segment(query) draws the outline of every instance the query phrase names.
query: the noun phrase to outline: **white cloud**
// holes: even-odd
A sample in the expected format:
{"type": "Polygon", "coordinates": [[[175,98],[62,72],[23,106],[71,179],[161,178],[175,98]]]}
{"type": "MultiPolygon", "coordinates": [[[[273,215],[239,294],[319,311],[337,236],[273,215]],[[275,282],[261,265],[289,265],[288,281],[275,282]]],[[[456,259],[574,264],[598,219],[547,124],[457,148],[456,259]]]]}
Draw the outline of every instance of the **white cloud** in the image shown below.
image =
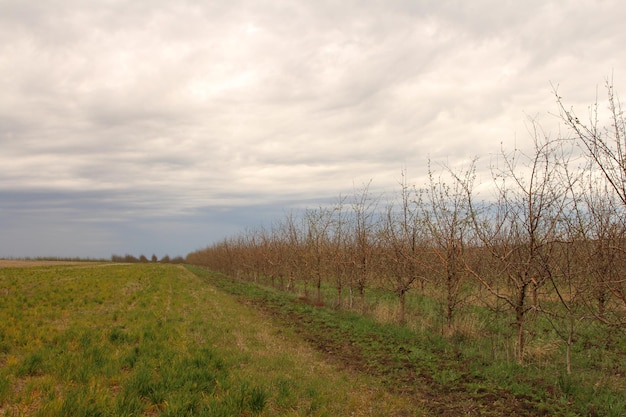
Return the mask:
{"type": "MultiPolygon", "coordinates": [[[[525,116],[537,117],[551,129],[557,127],[556,119],[546,114],[556,110],[550,82],[556,83],[567,102],[583,110],[595,97],[596,87],[614,70],[617,89],[625,61],[623,25],[626,9],[619,1],[473,1],[259,2],[240,0],[227,2],[157,1],[79,1],[23,2],[0,1],[0,192],[27,191],[34,197],[20,200],[24,208],[47,201],[46,191],[64,195],[62,210],[76,211],[72,195],[94,190],[119,203],[112,208],[107,202],[89,208],[95,219],[141,216],[184,216],[208,206],[221,207],[294,204],[351,190],[353,182],[373,180],[382,188],[393,186],[403,165],[420,181],[428,158],[457,164],[498,151],[500,142],[525,141],[525,116]]],[[[11,215],[0,204],[0,216],[10,223],[11,215]]]]}

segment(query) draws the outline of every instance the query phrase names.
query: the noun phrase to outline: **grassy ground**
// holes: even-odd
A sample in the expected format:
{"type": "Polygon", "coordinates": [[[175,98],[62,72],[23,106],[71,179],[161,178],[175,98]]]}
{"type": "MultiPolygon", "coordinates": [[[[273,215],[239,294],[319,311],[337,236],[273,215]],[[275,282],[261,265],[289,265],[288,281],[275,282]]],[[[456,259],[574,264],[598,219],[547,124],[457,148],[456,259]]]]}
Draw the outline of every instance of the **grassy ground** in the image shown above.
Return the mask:
{"type": "MultiPolygon", "coordinates": [[[[577,374],[568,377],[546,358],[520,366],[491,354],[488,343],[446,336],[426,328],[400,327],[357,314],[312,305],[309,301],[263,286],[232,280],[199,268],[160,264],[116,264],[106,263],[0,265],[0,415],[11,416],[192,416],[284,416],[491,415],[577,415],[626,416],[623,351],[599,350],[598,343],[619,345],[623,339],[616,331],[610,338],[589,332],[577,353],[577,374]]],[[[379,294],[376,309],[388,308],[379,294]]],[[[428,299],[413,300],[425,307],[428,299]]]]}
{"type": "Polygon", "coordinates": [[[181,266],[153,264],[120,265],[105,263],[0,268],[0,415],[11,416],[204,416],[252,416],[423,415],[426,409],[420,401],[387,389],[378,377],[326,360],[325,355],[306,342],[295,326],[289,326],[236,300],[209,282],[204,274],[195,275],[181,266]]]}
{"type": "MultiPolygon", "coordinates": [[[[491,345],[499,341],[506,342],[506,338],[497,339],[485,336],[483,340],[470,339],[461,334],[450,337],[430,328],[401,327],[358,314],[321,307],[299,297],[255,284],[232,280],[199,268],[188,267],[194,272],[222,290],[237,296],[240,302],[249,304],[262,311],[275,322],[292,329],[319,351],[324,353],[327,361],[358,373],[373,376],[395,395],[409,399],[428,415],[558,416],[626,416],[626,387],[622,374],[626,367],[623,350],[616,344],[610,349],[599,350],[599,346],[624,340],[614,329],[612,337],[595,332],[596,340],[590,340],[582,351],[577,351],[577,373],[566,376],[561,363],[549,363],[559,356],[558,345],[550,351],[544,343],[523,366],[493,353],[503,349],[491,345]]],[[[416,300],[425,307],[429,300],[416,300]]],[[[379,300],[379,306],[386,305],[379,300]]]]}

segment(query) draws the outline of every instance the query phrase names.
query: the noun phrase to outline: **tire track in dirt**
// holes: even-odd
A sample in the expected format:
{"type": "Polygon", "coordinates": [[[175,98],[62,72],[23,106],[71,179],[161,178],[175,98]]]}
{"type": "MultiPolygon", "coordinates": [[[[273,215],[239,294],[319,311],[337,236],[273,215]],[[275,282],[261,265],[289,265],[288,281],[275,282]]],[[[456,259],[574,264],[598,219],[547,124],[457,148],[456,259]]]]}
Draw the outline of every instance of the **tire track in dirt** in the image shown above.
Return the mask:
{"type": "MultiPolygon", "coordinates": [[[[281,303],[275,303],[271,298],[260,298],[252,300],[248,299],[244,301],[262,311],[280,324],[291,328],[318,351],[322,352],[328,361],[340,367],[374,376],[380,379],[391,392],[410,398],[418,407],[429,409],[429,415],[446,417],[467,416],[541,416],[550,414],[536,406],[531,397],[514,395],[504,388],[492,387],[475,389],[470,385],[489,385],[479,376],[470,374],[465,366],[461,357],[443,357],[435,366],[449,366],[460,375],[456,380],[443,383],[436,380],[431,369],[436,364],[428,363],[420,363],[409,359],[407,347],[383,340],[377,334],[363,335],[339,328],[334,324],[281,303]]],[[[304,299],[299,303],[307,303],[304,299]]]]}

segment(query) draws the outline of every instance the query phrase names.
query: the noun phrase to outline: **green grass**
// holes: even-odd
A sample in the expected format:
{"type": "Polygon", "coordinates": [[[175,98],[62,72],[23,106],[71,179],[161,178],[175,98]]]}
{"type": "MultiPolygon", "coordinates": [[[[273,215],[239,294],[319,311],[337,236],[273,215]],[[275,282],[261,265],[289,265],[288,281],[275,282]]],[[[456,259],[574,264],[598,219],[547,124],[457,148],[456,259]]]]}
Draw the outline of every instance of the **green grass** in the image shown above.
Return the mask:
{"type": "Polygon", "coordinates": [[[101,264],[8,268],[0,268],[0,415],[11,416],[292,416],[379,415],[421,415],[420,407],[405,398],[388,393],[375,379],[340,370],[327,362],[292,330],[275,325],[264,316],[179,266],[163,264],[143,264],[123,265],[101,264]]]}
{"type": "MultiPolygon", "coordinates": [[[[39,267],[0,268],[0,416],[131,416],[152,415],[175,416],[288,416],[477,414],[488,415],[626,415],[626,385],[623,380],[625,339],[620,332],[586,324],[581,326],[574,352],[574,376],[563,373],[563,344],[558,344],[549,324],[538,318],[529,331],[529,352],[533,354],[523,366],[507,359],[503,346],[510,341],[505,332],[512,332],[505,316],[495,318],[478,307],[466,307],[459,319],[477,322],[464,324],[469,330],[443,334],[435,317],[440,308],[435,300],[413,293],[407,301],[410,324],[401,328],[380,315],[386,309],[393,312],[394,296],[380,289],[368,293],[368,315],[316,306],[294,294],[231,279],[200,268],[161,264],[131,264],[96,263],[39,267]]],[[[323,288],[333,300],[332,288],[323,288]]]]}
{"type": "MultiPolygon", "coordinates": [[[[278,291],[270,287],[233,279],[196,267],[188,268],[215,286],[238,297],[242,303],[251,304],[268,313],[282,326],[289,326],[303,338],[327,355],[327,359],[346,364],[356,371],[376,376],[392,391],[399,390],[424,401],[430,413],[470,414],[480,409],[483,415],[590,415],[626,416],[626,386],[622,374],[626,370],[624,336],[618,331],[591,325],[581,326],[574,356],[574,375],[566,375],[564,367],[564,347],[547,322],[538,317],[529,328],[528,343],[528,357],[522,366],[513,360],[512,331],[508,316],[495,316],[476,306],[466,306],[458,320],[473,320],[450,334],[442,334],[441,327],[429,319],[438,311],[437,303],[423,296],[413,295],[408,303],[412,309],[411,321],[423,321],[402,327],[389,320],[380,320],[373,314],[365,315],[319,306],[294,294],[278,291]]],[[[392,295],[376,289],[368,300],[370,306],[380,306],[397,302],[392,295]]]]}

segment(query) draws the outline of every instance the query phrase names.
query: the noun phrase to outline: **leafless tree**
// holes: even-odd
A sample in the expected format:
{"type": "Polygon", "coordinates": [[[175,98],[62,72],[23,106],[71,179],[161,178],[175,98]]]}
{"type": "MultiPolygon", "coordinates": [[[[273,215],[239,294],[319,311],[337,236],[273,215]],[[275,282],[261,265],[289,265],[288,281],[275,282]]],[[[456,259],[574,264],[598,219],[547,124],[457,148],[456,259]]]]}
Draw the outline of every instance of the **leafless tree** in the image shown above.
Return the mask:
{"type": "Polygon", "coordinates": [[[583,191],[578,195],[576,216],[580,250],[579,257],[582,261],[584,268],[584,280],[581,284],[588,306],[589,313],[597,320],[608,325],[626,325],[626,319],[623,314],[623,308],[626,304],[626,281],[624,277],[625,270],[626,234],[625,213],[615,194],[609,188],[604,179],[593,175],[593,172],[589,172],[583,191]]]}
{"type": "Polygon", "coordinates": [[[284,268],[283,276],[287,277],[287,291],[296,292],[295,282],[302,274],[305,253],[304,246],[303,227],[299,225],[297,216],[292,212],[285,217],[283,222],[279,224],[278,238],[280,242],[278,249],[280,251],[282,259],[281,262],[284,268]]]}
{"type": "Polygon", "coordinates": [[[336,302],[335,304],[337,308],[342,308],[343,291],[346,281],[349,261],[348,259],[350,240],[350,233],[349,224],[345,210],[345,198],[340,195],[332,213],[333,215],[329,237],[328,247],[329,251],[329,274],[331,274],[336,291],[336,302]]]}
{"type": "Polygon", "coordinates": [[[496,261],[493,266],[498,269],[490,272],[496,277],[504,277],[504,287],[499,289],[499,281],[490,280],[481,272],[469,269],[472,274],[494,296],[505,303],[514,313],[514,325],[516,332],[516,356],[519,363],[524,360],[525,334],[529,311],[537,311],[540,302],[539,292],[553,272],[552,263],[552,242],[558,239],[556,234],[566,199],[566,193],[558,184],[559,170],[562,166],[560,142],[544,135],[536,124],[532,123],[531,133],[534,143],[533,154],[527,155],[517,149],[509,153],[502,151],[500,159],[492,168],[493,178],[497,190],[496,201],[480,214],[470,189],[465,189],[475,232],[484,248],[496,261]]]}
{"type": "Polygon", "coordinates": [[[370,280],[372,272],[372,263],[376,244],[375,240],[377,235],[377,218],[378,198],[372,196],[369,189],[371,181],[358,189],[354,189],[351,218],[351,241],[349,246],[350,280],[350,307],[352,307],[352,302],[353,286],[356,286],[360,302],[360,310],[364,313],[366,308],[365,295],[366,288],[370,280]]]}
{"type": "Polygon", "coordinates": [[[589,274],[593,277],[597,306],[597,318],[604,323],[614,325],[626,326],[626,318],[615,316],[609,319],[606,314],[607,305],[614,300],[620,302],[622,311],[626,305],[626,280],[624,276],[624,267],[626,263],[626,233],[624,219],[626,212],[626,123],[619,98],[615,92],[612,79],[607,79],[605,85],[607,96],[606,106],[608,113],[604,116],[597,97],[586,118],[581,119],[572,108],[567,108],[555,87],[554,90],[560,117],[573,134],[573,138],[581,147],[585,155],[590,161],[587,180],[587,188],[583,193],[585,206],[583,212],[587,215],[588,225],[583,231],[590,250],[589,274]]]}
{"type": "Polygon", "coordinates": [[[383,256],[385,260],[385,267],[392,291],[398,296],[400,307],[397,320],[403,325],[406,321],[405,317],[406,305],[406,294],[413,286],[416,281],[425,279],[424,260],[429,249],[425,241],[423,220],[419,218],[417,209],[416,194],[413,188],[408,185],[405,172],[403,170],[401,183],[400,200],[397,204],[389,204],[383,227],[381,231],[383,256]]]}
{"type": "Polygon", "coordinates": [[[554,91],[561,118],[574,134],[597,169],[599,169],[624,206],[626,206],[626,123],[619,99],[615,93],[612,80],[607,79],[606,84],[609,115],[609,121],[601,125],[598,99],[589,111],[588,121],[581,120],[572,108],[566,108],[562,98],[555,87],[554,91]]]}
{"type": "Polygon", "coordinates": [[[474,162],[466,171],[459,173],[451,172],[450,168],[445,169],[450,181],[447,183],[441,173],[436,177],[429,160],[428,167],[429,183],[422,193],[422,197],[420,206],[423,219],[430,235],[430,239],[437,261],[433,271],[435,278],[446,290],[440,293],[444,299],[446,326],[451,327],[454,314],[462,299],[461,288],[466,276],[466,272],[462,258],[465,250],[470,229],[470,213],[465,191],[472,191],[475,173],[474,162]]]}
{"type": "Polygon", "coordinates": [[[316,298],[317,302],[321,302],[321,290],[322,282],[327,272],[329,257],[329,234],[333,219],[334,207],[321,207],[319,208],[306,210],[305,214],[306,232],[305,243],[306,247],[304,279],[305,291],[305,296],[308,296],[308,283],[309,277],[315,278],[316,298]]]}
{"type": "Polygon", "coordinates": [[[552,240],[546,243],[550,247],[551,255],[547,287],[549,302],[539,306],[539,310],[552,326],[557,335],[563,340],[566,346],[565,360],[567,373],[572,374],[572,348],[580,325],[588,318],[586,308],[589,291],[588,281],[586,277],[586,260],[585,254],[589,243],[585,237],[588,224],[581,208],[581,181],[583,169],[579,169],[571,164],[569,158],[573,154],[569,152],[561,154],[567,158],[561,165],[560,174],[560,186],[565,192],[565,202],[560,214],[561,221],[557,222],[552,240]]]}

